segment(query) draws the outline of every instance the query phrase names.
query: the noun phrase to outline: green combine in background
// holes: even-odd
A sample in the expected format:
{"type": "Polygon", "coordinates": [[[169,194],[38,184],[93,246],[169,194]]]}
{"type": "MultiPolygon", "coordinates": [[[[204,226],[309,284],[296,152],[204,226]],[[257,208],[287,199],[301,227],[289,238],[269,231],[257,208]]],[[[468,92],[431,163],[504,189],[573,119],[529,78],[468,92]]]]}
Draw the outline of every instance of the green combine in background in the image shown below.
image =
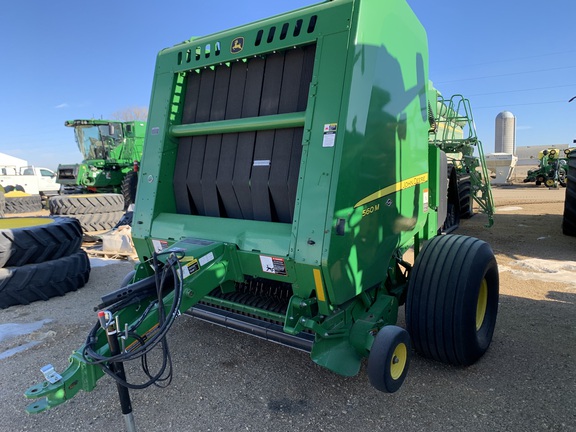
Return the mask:
{"type": "Polygon", "coordinates": [[[93,120],[73,120],[65,122],[65,126],[74,128],[75,137],[79,149],[83,157],[82,164],[59,164],[57,182],[62,185],[65,193],[118,193],[123,195],[126,207],[135,201],[135,196],[137,185],[137,173],[142,154],[146,125],[145,121],[135,121],[125,122],[91,119],[93,120]]]}
{"type": "MultiPolygon", "coordinates": [[[[481,195],[491,217],[491,194],[476,173],[484,155],[471,156],[479,141],[471,133],[443,134],[472,123],[466,100],[462,96],[438,103],[438,92],[428,79],[428,45],[425,31],[405,0],[332,0],[177,45],[158,53],[132,229],[133,239],[140,262],[116,291],[102,298],[98,321],[62,375],[47,374],[47,380],[25,392],[34,401],[27,410],[36,413],[63,403],[81,390],[92,391],[103,374],[116,377],[124,414],[131,416],[123,362],[146,356],[156,343],[162,344],[171,325],[181,313],[309,352],[313,362],[343,376],[357,375],[366,360],[368,378],[375,388],[389,393],[398,390],[406,377],[413,349],[422,356],[453,365],[471,365],[488,350],[495,327],[499,294],[498,267],[490,246],[477,238],[440,234],[452,204],[461,208],[457,180],[468,175],[469,190],[481,195]],[[396,326],[400,306],[405,308],[406,327],[396,326]]],[[[192,333],[188,349],[196,349],[192,333]]],[[[150,374],[149,385],[159,378],[150,374]]]]}

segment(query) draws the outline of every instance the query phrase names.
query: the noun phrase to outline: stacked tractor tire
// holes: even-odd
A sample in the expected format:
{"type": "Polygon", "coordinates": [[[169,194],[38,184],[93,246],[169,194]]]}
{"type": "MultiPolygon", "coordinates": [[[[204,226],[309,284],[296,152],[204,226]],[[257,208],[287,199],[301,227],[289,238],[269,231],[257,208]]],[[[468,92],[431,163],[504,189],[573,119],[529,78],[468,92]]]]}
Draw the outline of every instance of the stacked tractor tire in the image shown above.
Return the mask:
{"type": "Polygon", "coordinates": [[[74,218],[78,220],[82,228],[85,233],[103,231],[109,230],[115,227],[124,214],[124,198],[122,194],[104,193],[98,194],[60,195],[49,198],[49,203],[50,215],[65,218],[74,218]]]}
{"type": "Polygon", "coordinates": [[[15,214],[28,213],[40,211],[42,208],[42,201],[40,195],[31,195],[19,190],[15,190],[8,186],[4,191],[3,198],[4,196],[4,214],[10,215],[15,214]]]}
{"type": "Polygon", "coordinates": [[[4,189],[0,187],[0,217],[3,217],[5,212],[5,196],[4,189]]]}
{"type": "Polygon", "coordinates": [[[83,234],[79,221],[72,218],[50,217],[23,217],[7,218],[0,218],[0,308],[6,308],[14,305],[25,304],[40,300],[47,300],[55,296],[60,296],[83,287],[88,280],[90,272],[90,263],[87,255],[81,248],[83,234]]]}

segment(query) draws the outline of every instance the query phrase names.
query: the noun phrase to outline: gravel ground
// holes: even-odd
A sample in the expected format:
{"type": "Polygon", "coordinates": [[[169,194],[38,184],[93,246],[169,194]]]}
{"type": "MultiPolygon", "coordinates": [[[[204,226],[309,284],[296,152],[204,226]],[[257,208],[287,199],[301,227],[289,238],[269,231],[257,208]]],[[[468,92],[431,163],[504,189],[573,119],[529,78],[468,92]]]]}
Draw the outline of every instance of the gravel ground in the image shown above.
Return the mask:
{"type": "MultiPolygon", "coordinates": [[[[560,228],[564,191],[520,185],[493,190],[498,210],[493,229],[484,229],[486,219],[480,215],[464,222],[456,233],[476,236],[491,243],[500,266],[501,292],[499,314],[492,346],[479,363],[467,368],[455,368],[413,356],[409,374],[402,388],[393,395],[379,393],[369,385],[365,368],[355,378],[344,378],[316,366],[307,354],[185,317],[178,319],[169,335],[175,378],[168,388],[151,388],[131,393],[138,431],[162,431],[168,428],[181,431],[386,431],[392,429],[406,431],[576,431],[576,238],[562,236],[560,228]]],[[[82,392],[66,404],[38,415],[28,415],[23,411],[29,402],[22,395],[26,388],[43,380],[38,368],[50,362],[61,372],[66,367],[68,355],[82,343],[95,318],[93,307],[102,295],[116,289],[124,275],[133,268],[128,262],[116,261],[111,265],[94,267],[88,284],[80,290],[49,301],[0,310],[0,431],[124,431],[115,386],[108,378],[101,379],[97,388],[91,393],[82,392]],[[6,324],[29,325],[39,322],[37,330],[29,329],[29,335],[9,337],[16,328],[6,324]],[[35,346],[9,356],[8,349],[21,349],[27,342],[38,342],[35,346]]],[[[139,365],[128,369],[129,376],[134,377],[139,365]]]]}

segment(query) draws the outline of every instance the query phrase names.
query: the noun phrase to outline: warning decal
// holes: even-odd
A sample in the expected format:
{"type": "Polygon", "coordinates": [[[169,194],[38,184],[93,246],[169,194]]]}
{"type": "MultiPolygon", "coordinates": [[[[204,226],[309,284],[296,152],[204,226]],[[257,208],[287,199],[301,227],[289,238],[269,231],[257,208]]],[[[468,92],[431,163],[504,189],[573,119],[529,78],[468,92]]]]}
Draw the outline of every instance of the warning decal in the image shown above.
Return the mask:
{"type": "Polygon", "coordinates": [[[275,257],[263,256],[261,254],[260,259],[263,272],[270,273],[280,275],[287,275],[284,259],[275,257]]]}
{"type": "Polygon", "coordinates": [[[336,136],[337,127],[337,123],[332,123],[330,124],[325,124],[324,127],[323,143],[322,146],[325,147],[334,147],[335,140],[336,136]]]}
{"type": "Polygon", "coordinates": [[[152,242],[155,252],[159,253],[160,252],[161,252],[168,247],[168,242],[164,240],[159,240],[153,239],[152,242]]]}
{"type": "Polygon", "coordinates": [[[200,266],[197,259],[193,258],[186,262],[182,262],[183,265],[182,268],[183,277],[186,278],[191,275],[198,271],[200,268],[200,266]]]}

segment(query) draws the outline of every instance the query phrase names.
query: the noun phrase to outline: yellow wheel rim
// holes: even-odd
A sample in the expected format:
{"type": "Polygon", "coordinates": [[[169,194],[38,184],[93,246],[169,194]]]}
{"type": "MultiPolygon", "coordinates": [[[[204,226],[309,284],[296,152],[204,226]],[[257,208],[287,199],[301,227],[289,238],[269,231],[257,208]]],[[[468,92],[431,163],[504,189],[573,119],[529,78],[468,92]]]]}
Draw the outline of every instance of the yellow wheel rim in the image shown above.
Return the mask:
{"type": "Polygon", "coordinates": [[[390,375],[392,379],[396,380],[401,377],[406,365],[407,359],[407,346],[403,343],[399,343],[396,347],[393,353],[390,363],[390,375]]]}
{"type": "Polygon", "coordinates": [[[32,195],[21,191],[15,190],[13,191],[12,191],[5,193],[5,197],[11,198],[16,197],[27,197],[32,195]]]}
{"type": "Polygon", "coordinates": [[[484,321],[485,316],[487,308],[488,296],[488,287],[486,279],[483,279],[480,286],[477,304],[476,315],[476,331],[480,330],[484,321]]]}
{"type": "Polygon", "coordinates": [[[11,229],[27,227],[36,226],[46,225],[54,222],[54,219],[49,218],[19,217],[14,218],[0,218],[0,229],[11,229]]]}

